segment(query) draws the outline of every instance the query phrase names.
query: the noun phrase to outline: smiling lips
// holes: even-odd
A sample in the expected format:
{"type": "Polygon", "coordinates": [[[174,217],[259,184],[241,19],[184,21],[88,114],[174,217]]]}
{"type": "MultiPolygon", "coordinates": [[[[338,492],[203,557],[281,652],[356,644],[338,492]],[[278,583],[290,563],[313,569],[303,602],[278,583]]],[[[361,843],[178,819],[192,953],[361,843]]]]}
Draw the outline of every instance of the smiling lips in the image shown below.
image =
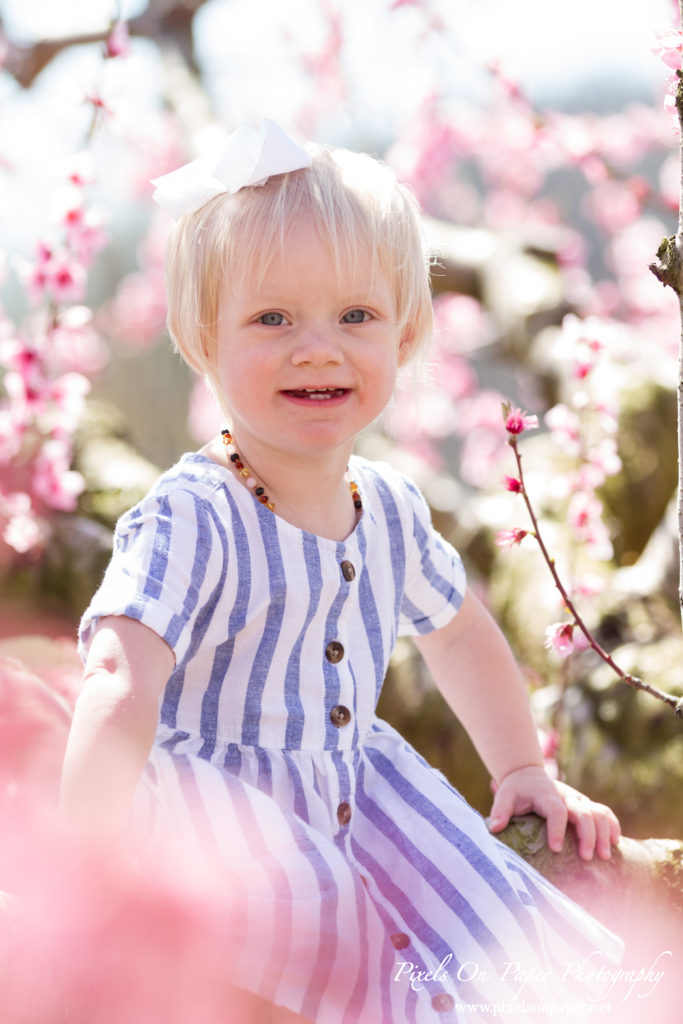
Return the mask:
{"type": "Polygon", "coordinates": [[[289,389],[284,392],[287,395],[299,399],[318,401],[329,401],[330,399],[343,397],[347,393],[347,389],[341,388],[306,388],[302,389],[289,389]]]}

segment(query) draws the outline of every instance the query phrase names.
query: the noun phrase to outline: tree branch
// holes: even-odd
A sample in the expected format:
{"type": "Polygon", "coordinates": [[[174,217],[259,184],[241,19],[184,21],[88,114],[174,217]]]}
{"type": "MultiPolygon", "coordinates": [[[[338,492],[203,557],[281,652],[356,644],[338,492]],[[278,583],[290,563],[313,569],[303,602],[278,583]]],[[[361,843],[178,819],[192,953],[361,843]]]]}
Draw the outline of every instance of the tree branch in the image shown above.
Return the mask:
{"type": "MultiPolygon", "coordinates": [[[[679,176],[680,180],[678,229],[676,235],[662,240],[657,251],[657,262],[650,264],[649,268],[663,286],[672,288],[678,297],[681,326],[681,335],[679,341],[678,380],[677,388],[678,402],[677,428],[678,444],[678,491],[679,585],[678,591],[680,612],[683,621],[683,72],[678,68],[675,102],[679,126],[679,176]]],[[[682,25],[683,23],[683,0],[679,0],[682,25]]]]}

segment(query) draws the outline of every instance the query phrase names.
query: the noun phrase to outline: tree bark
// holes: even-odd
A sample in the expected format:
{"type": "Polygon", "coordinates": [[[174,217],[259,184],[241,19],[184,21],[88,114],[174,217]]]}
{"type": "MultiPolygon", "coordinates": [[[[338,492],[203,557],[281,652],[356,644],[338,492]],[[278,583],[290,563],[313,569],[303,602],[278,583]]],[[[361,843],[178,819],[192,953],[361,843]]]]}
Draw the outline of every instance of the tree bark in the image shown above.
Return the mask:
{"type": "MultiPolygon", "coordinates": [[[[676,71],[677,80],[675,103],[679,126],[679,206],[678,227],[676,235],[663,239],[657,251],[657,262],[650,264],[650,270],[664,286],[672,287],[678,298],[681,321],[681,336],[679,342],[678,377],[677,391],[678,401],[678,515],[679,550],[679,606],[683,622],[683,73],[680,69],[676,71]]],[[[680,17],[683,25],[683,0],[679,0],[680,17]]]]}

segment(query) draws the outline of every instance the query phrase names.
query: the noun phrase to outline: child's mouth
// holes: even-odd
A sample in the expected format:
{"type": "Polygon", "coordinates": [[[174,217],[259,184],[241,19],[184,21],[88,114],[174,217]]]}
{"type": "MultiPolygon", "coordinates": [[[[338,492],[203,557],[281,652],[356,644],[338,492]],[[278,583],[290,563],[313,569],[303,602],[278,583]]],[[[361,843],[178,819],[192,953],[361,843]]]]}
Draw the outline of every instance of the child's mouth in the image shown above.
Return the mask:
{"type": "Polygon", "coordinates": [[[326,401],[335,398],[341,397],[346,393],[346,389],[340,388],[306,388],[302,389],[288,389],[284,393],[296,398],[314,401],[326,401]]]}

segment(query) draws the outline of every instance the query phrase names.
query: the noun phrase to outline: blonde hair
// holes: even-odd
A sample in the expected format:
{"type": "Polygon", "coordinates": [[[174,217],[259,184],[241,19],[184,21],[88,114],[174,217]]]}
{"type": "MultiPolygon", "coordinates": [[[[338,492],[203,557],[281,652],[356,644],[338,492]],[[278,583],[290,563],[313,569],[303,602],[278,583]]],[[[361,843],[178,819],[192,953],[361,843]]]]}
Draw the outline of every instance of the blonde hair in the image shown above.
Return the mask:
{"type": "Polygon", "coordinates": [[[432,335],[432,312],[428,256],[424,243],[417,203],[409,189],[397,181],[392,171],[383,163],[367,155],[310,144],[305,147],[312,157],[311,167],[271,177],[263,186],[247,187],[234,194],[218,196],[193,213],[186,214],[176,223],[168,242],[166,269],[169,333],[182,357],[215,387],[216,337],[219,297],[226,286],[237,289],[248,275],[261,281],[277,246],[284,247],[287,226],[308,218],[329,245],[337,267],[354,272],[360,258],[369,257],[372,271],[380,270],[394,288],[404,363],[415,356],[432,335]]]}

